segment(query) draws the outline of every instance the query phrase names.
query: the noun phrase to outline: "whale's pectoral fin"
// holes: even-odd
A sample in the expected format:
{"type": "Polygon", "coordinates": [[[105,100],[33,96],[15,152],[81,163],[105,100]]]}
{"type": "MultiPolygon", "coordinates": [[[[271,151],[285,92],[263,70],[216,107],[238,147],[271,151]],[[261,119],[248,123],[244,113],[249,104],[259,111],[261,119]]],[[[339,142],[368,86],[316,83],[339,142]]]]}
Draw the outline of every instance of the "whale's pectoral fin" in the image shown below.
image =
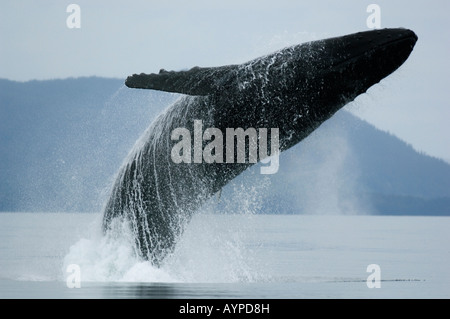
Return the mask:
{"type": "Polygon", "coordinates": [[[236,66],[226,66],[224,67],[205,68],[195,67],[186,71],[167,71],[163,69],[160,70],[159,74],[135,74],[126,78],[125,85],[130,88],[151,89],[169,92],[191,95],[200,95],[205,96],[213,93],[220,89],[221,83],[218,83],[218,79],[223,79],[224,75],[236,66]]]}

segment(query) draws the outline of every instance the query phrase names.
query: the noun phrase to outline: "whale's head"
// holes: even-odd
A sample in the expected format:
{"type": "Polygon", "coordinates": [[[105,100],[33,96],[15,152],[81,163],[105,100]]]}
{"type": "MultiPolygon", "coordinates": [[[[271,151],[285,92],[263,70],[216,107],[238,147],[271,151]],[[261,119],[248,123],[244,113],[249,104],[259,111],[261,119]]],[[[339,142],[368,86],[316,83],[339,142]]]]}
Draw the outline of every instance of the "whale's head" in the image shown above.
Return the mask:
{"type": "Polygon", "coordinates": [[[255,116],[263,119],[272,127],[280,127],[281,137],[289,137],[281,142],[282,148],[287,148],[297,143],[342,107],[396,70],[407,60],[415,45],[417,37],[413,31],[405,29],[385,29],[362,32],[345,36],[310,42],[286,48],[267,56],[256,59],[240,66],[241,71],[247,69],[244,77],[239,78],[244,96],[251,96],[245,104],[260,103],[253,108],[255,114],[260,109],[264,109],[264,113],[255,116]],[[253,94],[245,94],[246,90],[254,90],[253,94]],[[263,97],[261,102],[258,97],[263,97]]]}
{"type": "Polygon", "coordinates": [[[298,92],[301,97],[309,97],[312,103],[319,102],[324,109],[330,107],[330,111],[334,113],[335,107],[339,108],[343,104],[353,100],[359,95],[367,91],[370,87],[379,82],[397,69],[406,61],[413,49],[417,40],[417,36],[413,31],[405,29],[384,29],[364,32],[339,37],[316,41],[294,47],[294,51],[290,64],[295,70],[294,80],[288,90],[298,92]]]}

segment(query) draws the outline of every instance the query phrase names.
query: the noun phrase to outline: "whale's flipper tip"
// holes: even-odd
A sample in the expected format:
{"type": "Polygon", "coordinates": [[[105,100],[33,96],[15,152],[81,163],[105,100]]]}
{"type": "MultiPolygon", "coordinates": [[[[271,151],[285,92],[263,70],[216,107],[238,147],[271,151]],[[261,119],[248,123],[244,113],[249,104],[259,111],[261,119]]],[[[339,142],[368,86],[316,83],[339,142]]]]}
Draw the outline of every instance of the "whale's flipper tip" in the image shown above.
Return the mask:
{"type": "Polygon", "coordinates": [[[212,94],[217,91],[217,87],[214,82],[224,70],[220,68],[202,68],[197,66],[185,71],[168,71],[162,68],[158,73],[144,74],[144,73],[132,75],[126,78],[125,85],[130,88],[150,89],[175,93],[204,96],[212,94]]]}

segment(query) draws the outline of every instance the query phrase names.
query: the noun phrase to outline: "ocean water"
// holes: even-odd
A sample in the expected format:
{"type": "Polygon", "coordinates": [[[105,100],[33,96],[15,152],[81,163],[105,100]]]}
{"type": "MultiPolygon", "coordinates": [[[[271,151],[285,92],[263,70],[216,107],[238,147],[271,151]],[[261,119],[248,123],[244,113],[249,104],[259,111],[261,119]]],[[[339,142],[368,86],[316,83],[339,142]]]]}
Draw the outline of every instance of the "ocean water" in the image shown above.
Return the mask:
{"type": "Polygon", "coordinates": [[[0,298],[249,298],[253,299],[332,298],[450,298],[450,217],[402,217],[396,216],[318,215],[196,214],[174,251],[159,269],[135,257],[126,225],[117,225],[116,231],[106,237],[100,232],[101,215],[96,213],[0,213],[0,298]],[[368,265],[377,265],[377,270],[368,269],[368,265]],[[375,282],[379,287],[370,288],[375,282]]]}

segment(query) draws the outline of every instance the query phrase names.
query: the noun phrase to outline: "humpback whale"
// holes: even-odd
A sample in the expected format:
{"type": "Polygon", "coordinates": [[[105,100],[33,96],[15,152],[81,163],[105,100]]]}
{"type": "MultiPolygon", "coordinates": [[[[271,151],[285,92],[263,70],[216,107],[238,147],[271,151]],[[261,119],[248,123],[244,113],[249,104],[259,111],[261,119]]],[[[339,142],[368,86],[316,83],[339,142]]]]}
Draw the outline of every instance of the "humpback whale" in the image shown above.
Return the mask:
{"type": "Polygon", "coordinates": [[[171,140],[171,131],[181,127],[194,132],[194,122],[201,120],[205,127],[219,128],[223,133],[228,128],[279,128],[279,148],[281,152],[297,144],[341,108],[400,67],[410,55],[417,40],[415,33],[409,29],[396,28],[368,31],[291,46],[242,64],[213,67],[195,67],[189,70],[176,72],[162,70],[157,74],[135,74],[126,78],[125,85],[130,88],[159,90],[169,92],[182,93],[181,97],[156,118],[141,138],[122,166],[112,187],[109,199],[105,203],[102,228],[104,232],[108,231],[116,218],[121,218],[127,221],[134,235],[135,251],[142,258],[159,267],[167,255],[172,252],[191,216],[211,197],[218,192],[229,182],[253,164],[249,162],[229,163],[212,162],[174,163],[171,159],[171,150],[176,141],[171,140]]]}

